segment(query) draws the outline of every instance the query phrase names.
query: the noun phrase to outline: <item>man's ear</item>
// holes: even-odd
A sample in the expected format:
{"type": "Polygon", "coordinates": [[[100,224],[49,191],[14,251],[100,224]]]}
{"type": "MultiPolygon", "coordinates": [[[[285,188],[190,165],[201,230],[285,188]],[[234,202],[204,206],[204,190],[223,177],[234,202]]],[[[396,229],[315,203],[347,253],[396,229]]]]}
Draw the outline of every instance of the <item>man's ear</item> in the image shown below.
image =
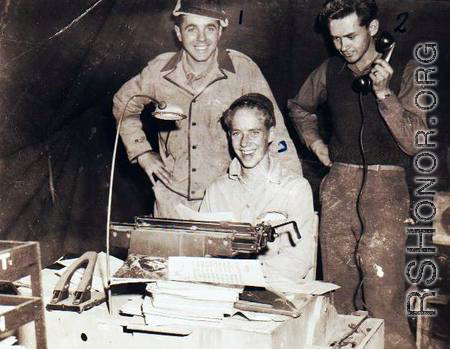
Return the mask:
{"type": "Polygon", "coordinates": [[[179,26],[178,25],[174,25],[174,29],[177,37],[180,42],[182,42],[181,30],[179,26]]]}
{"type": "Polygon", "coordinates": [[[376,19],[375,19],[370,22],[368,27],[370,35],[373,37],[378,33],[379,27],[379,21],[376,19]]]}

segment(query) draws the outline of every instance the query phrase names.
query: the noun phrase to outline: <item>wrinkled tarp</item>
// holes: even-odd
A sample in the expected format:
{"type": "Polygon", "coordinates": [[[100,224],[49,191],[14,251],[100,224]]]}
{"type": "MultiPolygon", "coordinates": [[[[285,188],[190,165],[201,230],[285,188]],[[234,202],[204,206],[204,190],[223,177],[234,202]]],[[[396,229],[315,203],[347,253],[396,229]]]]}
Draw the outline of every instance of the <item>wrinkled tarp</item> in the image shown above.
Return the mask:
{"type": "MultiPolygon", "coordinates": [[[[149,59],[160,53],[177,49],[172,22],[168,19],[176,0],[84,0],[80,1],[62,0],[18,1],[4,0],[0,7],[0,239],[40,241],[44,266],[66,253],[105,249],[106,209],[111,159],[115,128],[111,112],[112,96],[124,82],[140,71],[149,59]],[[53,202],[50,188],[55,188],[53,202]]],[[[247,54],[257,62],[270,84],[282,110],[286,111],[286,100],[296,94],[302,81],[329,54],[319,33],[314,32],[315,18],[322,0],[245,1],[229,0],[225,5],[231,21],[221,40],[223,47],[236,49],[247,54]]],[[[447,23],[450,4],[440,1],[412,1],[392,2],[378,1],[386,16],[385,27],[392,32],[399,26],[399,13],[409,12],[409,19],[403,24],[407,31],[395,33],[399,44],[395,54],[410,54],[416,42],[440,41],[439,75],[444,77],[449,68],[448,27],[447,23]]],[[[114,190],[112,219],[116,221],[131,221],[134,215],[151,213],[153,199],[149,182],[138,168],[128,163],[120,146],[114,190]]],[[[305,176],[311,181],[315,194],[325,169],[298,142],[304,162],[305,176]]],[[[450,79],[439,81],[441,114],[450,109],[444,94],[450,91],[450,79]]],[[[448,136],[448,118],[441,117],[441,137],[448,136]]]]}

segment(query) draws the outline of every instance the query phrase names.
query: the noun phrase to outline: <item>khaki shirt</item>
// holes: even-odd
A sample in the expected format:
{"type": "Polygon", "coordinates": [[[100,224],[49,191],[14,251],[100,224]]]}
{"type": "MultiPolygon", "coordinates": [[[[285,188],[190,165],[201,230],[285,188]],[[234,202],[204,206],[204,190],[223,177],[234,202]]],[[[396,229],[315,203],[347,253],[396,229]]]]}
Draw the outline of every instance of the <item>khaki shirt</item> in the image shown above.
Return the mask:
{"type": "Polygon", "coordinates": [[[142,72],[124,84],[114,97],[113,113],[117,122],[123,117],[120,134],[127,151],[128,157],[133,163],[139,155],[152,149],[143,130],[140,115],[145,105],[150,102],[145,94],[171,105],[178,105],[188,117],[183,120],[174,122],[171,129],[159,132],[159,151],[165,165],[172,171],[173,179],[170,189],[189,199],[201,199],[207,186],[216,178],[226,172],[231,159],[226,133],[221,124],[220,119],[224,111],[239,97],[247,93],[260,93],[271,99],[275,107],[276,122],[275,139],[271,148],[271,153],[283,161],[283,165],[301,175],[301,165],[293,143],[287,132],[283,117],[277,106],[270,89],[258,66],[247,55],[231,50],[217,50],[217,65],[207,76],[208,81],[200,92],[196,92],[190,87],[182,66],[183,49],[177,53],[164,53],[149,62],[142,72]]]}
{"type": "Polygon", "coordinates": [[[296,244],[295,248],[291,245],[287,234],[282,234],[273,242],[268,242],[268,250],[263,254],[258,256],[259,260],[263,262],[263,269],[265,276],[274,279],[281,276],[297,282],[304,277],[313,266],[314,246],[313,228],[314,216],[312,190],[306,179],[289,171],[282,167],[279,161],[270,158],[270,165],[266,180],[252,187],[245,183],[241,176],[241,165],[236,157],[230,165],[229,173],[220,177],[209,186],[200,207],[200,212],[231,212],[237,222],[245,222],[255,225],[265,220],[274,225],[290,221],[296,222],[302,238],[298,240],[290,224],[285,227],[291,231],[291,236],[296,244]]]}

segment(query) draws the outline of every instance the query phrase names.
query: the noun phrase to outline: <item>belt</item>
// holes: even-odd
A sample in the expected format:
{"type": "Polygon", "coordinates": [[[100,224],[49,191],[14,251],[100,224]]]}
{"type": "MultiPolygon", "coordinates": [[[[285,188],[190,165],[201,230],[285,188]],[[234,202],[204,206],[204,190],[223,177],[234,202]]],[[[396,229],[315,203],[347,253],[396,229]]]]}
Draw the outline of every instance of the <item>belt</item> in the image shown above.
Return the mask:
{"type": "MultiPolygon", "coordinates": [[[[404,171],[404,168],[400,166],[396,165],[381,165],[377,164],[379,165],[368,165],[367,168],[368,170],[379,171],[404,171]]],[[[345,166],[346,167],[361,168],[361,170],[364,166],[363,165],[346,163],[338,162],[334,162],[333,165],[345,166]]]]}

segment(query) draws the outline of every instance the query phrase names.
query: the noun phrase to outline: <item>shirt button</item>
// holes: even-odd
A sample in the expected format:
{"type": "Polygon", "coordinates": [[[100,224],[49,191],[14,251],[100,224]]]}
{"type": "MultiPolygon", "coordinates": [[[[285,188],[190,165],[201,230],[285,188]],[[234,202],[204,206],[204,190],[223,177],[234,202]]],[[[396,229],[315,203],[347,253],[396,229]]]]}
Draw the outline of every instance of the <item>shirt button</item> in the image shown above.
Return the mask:
{"type": "Polygon", "coordinates": [[[192,126],[196,126],[198,124],[196,122],[192,122],[192,126]]]}
{"type": "Polygon", "coordinates": [[[191,194],[195,195],[193,194],[197,193],[195,191],[191,191],[191,194]]]}
{"type": "Polygon", "coordinates": [[[192,172],[196,172],[196,168],[192,168],[192,172]]]}
{"type": "Polygon", "coordinates": [[[192,148],[193,149],[197,149],[197,145],[193,145],[192,148]]]}

